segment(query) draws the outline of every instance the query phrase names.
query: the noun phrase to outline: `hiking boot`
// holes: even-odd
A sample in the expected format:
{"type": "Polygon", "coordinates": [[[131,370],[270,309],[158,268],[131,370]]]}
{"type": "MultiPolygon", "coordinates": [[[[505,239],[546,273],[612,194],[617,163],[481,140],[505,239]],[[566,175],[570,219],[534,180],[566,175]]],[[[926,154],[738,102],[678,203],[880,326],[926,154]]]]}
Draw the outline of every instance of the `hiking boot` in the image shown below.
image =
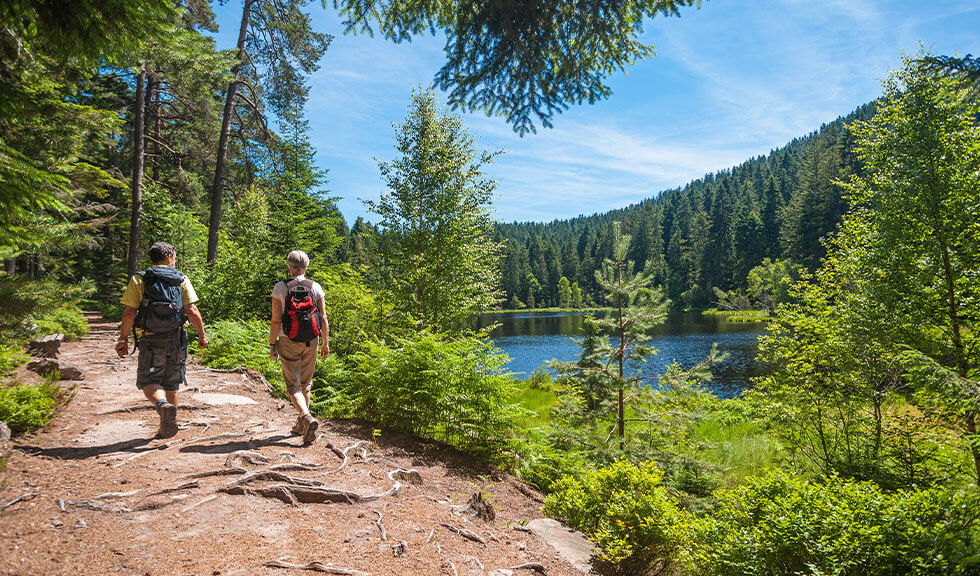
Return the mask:
{"type": "Polygon", "coordinates": [[[316,439],[316,433],[319,425],[317,420],[311,414],[303,414],[301,417],[305,425],[305,429],[303,435],[303,444],[306,445],[312,444],[316,439]]]}
{"type": "Polygon", "coordinates": [[[177,418],[177,407],[169,402],[164,402],[157,406],[157,410],[160,416],[160,425],[158,435],[161,438],[170,438],[176,435],[178,431],[177,418]]]}
{"type": "Polygon", "coordinates": [[[306,431],[307,423],[301,414],[297,420],[292,427],[291,432],[294,435],[303,436],[306,431]]]}

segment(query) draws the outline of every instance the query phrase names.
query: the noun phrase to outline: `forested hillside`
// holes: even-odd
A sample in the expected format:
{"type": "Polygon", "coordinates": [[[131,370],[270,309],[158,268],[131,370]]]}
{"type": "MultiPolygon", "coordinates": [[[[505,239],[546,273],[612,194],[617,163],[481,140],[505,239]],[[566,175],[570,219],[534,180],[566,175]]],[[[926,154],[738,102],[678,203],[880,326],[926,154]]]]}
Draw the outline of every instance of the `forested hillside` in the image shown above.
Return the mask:
{"type": "Polygon", "coordinates": [[[612,255],[612,222],[621,221],[624,232],[633,236],[630,257],[637,268],[649,270],[675,306],[704,307],[715,303],[714,288],[745,291],[749,272],[768,258],[773,261],[787,259],[813,270],[826,250],[820,241],[835,229],[846,207],[839,182],[860,171],[852,137],[845,126],[855,120],[868,120],[876,110],[873,102],[763,157],[750,159],[736,167],[703,177],[679,189],[668,190],[640,203],[601,214],[545,223],[513,223],[496,225],[500,236],[505,242],[501,281],[508,308],[590,305],[601,300],[601,291],[594,276],[602,261],[612,255]]]}

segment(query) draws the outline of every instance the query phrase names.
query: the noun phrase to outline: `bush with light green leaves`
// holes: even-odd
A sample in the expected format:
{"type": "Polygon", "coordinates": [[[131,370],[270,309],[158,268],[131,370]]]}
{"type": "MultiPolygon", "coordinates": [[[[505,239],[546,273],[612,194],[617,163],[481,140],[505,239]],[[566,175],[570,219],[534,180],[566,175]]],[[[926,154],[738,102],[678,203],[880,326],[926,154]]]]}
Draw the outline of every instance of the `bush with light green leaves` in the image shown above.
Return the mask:
{"type": "Polygon", "coordinates": [[[980,574],[980,535],[976,526],[980,512],[980,501],[976,492],[955,493],[941,489],[885,493],[873,483],[831,479],[822,485],[780,472],[775,472],[766,477],[750,479],[745,486],[720,493],[711,513],[695,524],[692,576],[751,576],[790,575],[884,576],[899,575],[936,576],[980,574]]]}
{"type": "Polygon", "coordinates": [[[501,371],[508,359],[489,342],[475,337],[450,337],[443,334],[424,333],[413,338],[397,339],[387,345],[369,342],[352,358],[356,365],[351,392],[354,415],[393,429],[444,442],[462,450],[482,455],[492,459],[500,455],[507,443],[506,433],[511,427],[517,408],[507,400],[512,396],[511,379],[501,371]]]}
{"type": "Polygon", "coordinates": [[[544,511],[586,534],[598,547],[595,564],[601,574],[623,576],[651,576],[672,574],[690,541],[691,516],[677,506],[676,500],[662,483],[663,475],[654,463],[646,462],[638,465],[622,460],[608,467],[584,474],[581,478],[566,477],[552,486],[554,491],[545,499],[544,511]]]}
{"type": "Polygon", "coordinates": [[[0,420],[8,425],[13,434],[27,432],[45,425],[50,421],[59,405],[71,399],[73,388],[64,389],[55,381],[45,379],[36,385],[23,384],[19,383],[6,387],[0,387],[0,420]]]}

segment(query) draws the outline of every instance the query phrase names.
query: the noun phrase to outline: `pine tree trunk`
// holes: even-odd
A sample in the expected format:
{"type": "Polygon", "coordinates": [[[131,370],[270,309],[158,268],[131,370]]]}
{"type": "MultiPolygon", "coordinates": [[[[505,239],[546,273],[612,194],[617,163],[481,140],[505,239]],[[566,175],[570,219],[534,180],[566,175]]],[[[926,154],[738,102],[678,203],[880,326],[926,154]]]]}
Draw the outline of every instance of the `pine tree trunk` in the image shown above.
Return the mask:
{"type": "Polygon", "coordinates": [[[139,263],[140,225],[142,202],[142,185],[145,157],[145,146],[144,131],[146,68],[145,60],[140,67],[140,72],[137,78],[135,105],[134,132],[134,157],[132,183],[132,205],[129,246],[127,265],[127,275],[131,277],[137,271],[139,263]]]}
{"type": "MultiPolygon", "coordinates": [[[[153,150],[152,179],[155,183],[159,181],[159,168],[161,161],[159,141],[161,137],[160,101],[161,99],[160,92],[161,82],[158,80],[150,80],[148,84],[147,99],[147,132],[153,131],[153,140],[152,144],[153,150]]],[[[158,67],[156,74],[161,73],[158,67]]]]}
{"type": "MultiPolygon", "coordinates": [[[[624,370],[625,338],[622,295],[618,293],[617,298],[619,333],[620,340],[619,345],[618,370],[619,377],[618,404],[618,423],[619,446],[621,451],[625,451],[625,421],[624,398],[624,370]]],[[[621,269],[622,265],[622,261],[618,260],[616,264],[616,278],[617,286],[622,289],[621,269]]]]}
{"type": "Polygon", "coordinates": [[[246,0],[244,4],[239,35],[237,45],[237,62],[232,69],[233,80],[229,85],[223,112],[222,125],[219,139],[214,178],[211,193],[211,206],[208,237],[207,258],[208,265],[216,262],[218,237],[224,184],[227,162],[228,147],[242,61],[244,54],[244,47],[247,36],[251,6],[255,0],[246,0]]]}

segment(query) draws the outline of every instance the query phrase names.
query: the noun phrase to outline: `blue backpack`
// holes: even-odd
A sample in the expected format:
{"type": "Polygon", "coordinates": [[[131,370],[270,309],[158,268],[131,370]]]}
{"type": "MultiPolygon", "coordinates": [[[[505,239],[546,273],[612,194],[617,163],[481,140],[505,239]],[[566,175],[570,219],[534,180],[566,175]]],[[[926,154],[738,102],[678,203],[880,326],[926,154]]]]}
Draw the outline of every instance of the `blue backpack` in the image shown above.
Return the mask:
{"type": "Polygon", "coordinates": [[[143,280],[143,298],[137,313],[135,325],[147,332],[158,334],[172,332],[182,327],[186,321],[187,317],[183,309],[181,284],[185,276],[177,270],[170,267],[152,267],[139,273],[143,280]]]}

